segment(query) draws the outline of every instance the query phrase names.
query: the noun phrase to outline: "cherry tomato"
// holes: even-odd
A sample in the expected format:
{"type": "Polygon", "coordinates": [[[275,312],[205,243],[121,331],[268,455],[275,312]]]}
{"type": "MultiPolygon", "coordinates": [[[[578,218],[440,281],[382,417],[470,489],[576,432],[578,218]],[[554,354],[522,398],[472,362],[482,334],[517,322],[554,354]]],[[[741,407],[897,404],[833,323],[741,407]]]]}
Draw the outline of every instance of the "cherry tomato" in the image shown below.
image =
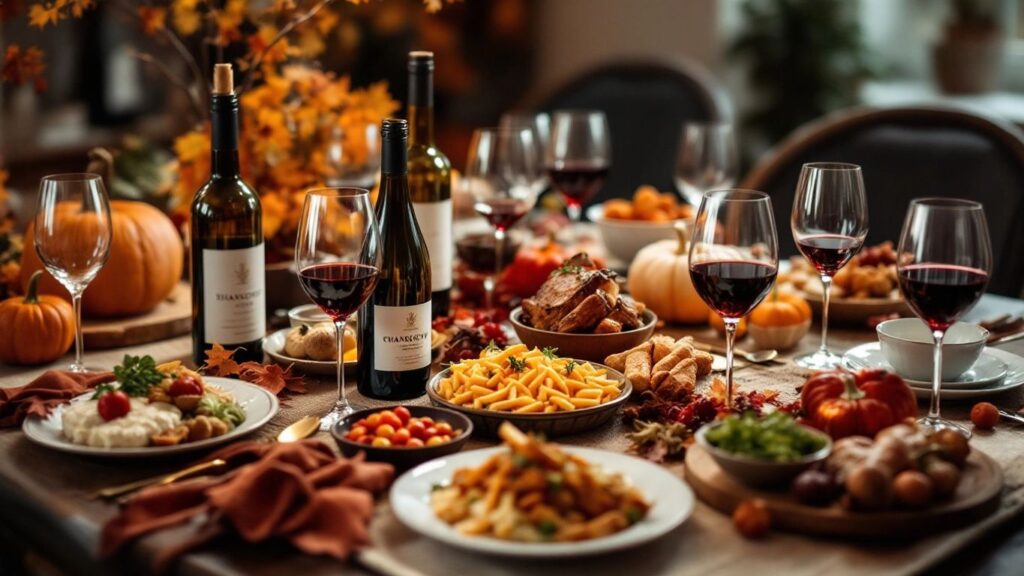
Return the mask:
{"type": "Polygon", "coordinates": [[[358,438],[364,436],[368,433],[368,429],[364,426],[360,425],[355,425],[357,426],[352,427],[348,433],[347,436],[351,438],[358,438]]]}
{"type": "Polygon", "coordinates": [[[413,438],[422,439],[426,438],[426,426],[421,422],[418,421],[414,422],[410,422],[407,428],[413,438]]]}
{"type": "Polygon", "coordinates": [[[424,443],[421,439],[417,438],[410,438],[405,445],[408,447],[423,447],[424,443]]]}
{"type": "Polygon", "coordinates": [[[374,447],[389,447],[392,445],[390,439],[382,437],[377,436],[379,437],[374,438],[371,444],[374,447]]]}
{"type": "Polygon", "coordinates": [[[438,422],[435,426],[438,435],[450,435],[454,432],[450,424],[446,422],[438,422]]]}
{"type": "Polygon", "coordinates": [[[446,442],[441,438],[443,437],[435,436],[426,441],[426,446],[434,446],[443,444],[446,442]]]}
{"type": "Polygon", "coordinates": [[[451,441],[451,436],[450,436],[446,434],[444,435],[437,436],[442,440],[442,443],[447,443],[451,441]]]}
{"type": "Polygon", "coordinates": [[[395,408],[394,413],[400,420],[403,425],[407,424],[411,418],[411,414],[408,408],[401,406],[395,408]]]}
{"type": "Polygon", "coordinates": [[[378,437],[389,438],[395,433],[395,429],[392,425],[388,424],[381,424],[376,428],[374,433],[378,437]]]}
{"type": "Polygon", "coordinates": [[[100,415],[105,421],[110,421],[124,416],[130,411],[131,407],[129,398],[124,392],[118,391],[111,391],[103,394],[99,399],[97,404],[97,408],[100,415]]]}
{"type": "Polygon", "coordinates": [[[398,445],[406,445],[411,438],[411,436],[408,429],[402,428],[395,431],[391,438],[392,443],[398,445]]]}
{"type": "Polygon", "coordinates": [[[357,421],[353,427],[360,426],[365,428],[369,428],[366,418],[362,418],[364,419],[360,419],[358,422],[357,421]]]}
{"type": "Polygon", "coordinates": [[[429,427],[434,425],[435,423],[434,421],[430,416],[420,417],[420,421],[425,427],[429,427]]]}
{"type": "Polygon", "coordinates": [[[403,426],[402,420],[393,412],[393,411],[387,410],[381,413],[380,422],[382,424],[388,424],[397,429],[403,426]]]}
{"type": "Polygon", "coordinates": [[[432,438],[438,435],[437,429],[433,426],[431,426],[425,429],[425,437],[428,438],[432,438]]]}
{"type": "Polygon", "coordinates": [[[373,436],[367,435],[357,438],[356,442],[360,444],[370,445],[373,441],[374,440],[373,436]]]}
{"type": "Polygon", "coordinates": [[[973,407],[970,413],[970,417],[975,427],[984,430],[989,430],[993,429],[1000,419],[1000,415],[996,406],[988,402],[980,402],[973,407]]]}
{"type": "Polygon", "coordinates": [[[374,413],[366,418],[366,427],[374,430],[377,426],[381,424],[381,413],[374,413]]]}
{"type": "Polygon", "coordinates": [[[174,381],[169,388],[168,393],[171,397],[175,397],[185,395],[203,395],[203,387],[194,377],[187,375],[183,375],[174,381]]]}

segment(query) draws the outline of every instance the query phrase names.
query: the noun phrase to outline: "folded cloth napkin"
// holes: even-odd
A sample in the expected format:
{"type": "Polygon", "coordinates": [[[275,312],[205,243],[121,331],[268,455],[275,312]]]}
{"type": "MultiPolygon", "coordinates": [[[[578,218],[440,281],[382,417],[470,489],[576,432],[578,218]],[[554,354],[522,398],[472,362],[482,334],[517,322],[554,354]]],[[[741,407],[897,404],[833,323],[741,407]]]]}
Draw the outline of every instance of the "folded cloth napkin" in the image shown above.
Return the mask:
{"type": "Polygon", "coordinates": [[[110,382],[115,379],[111,372],[89,373],[77,373],[54,370],[48,370],[24,387],[0,388],[0,428],[19,426],[27,415],[47,416],[54,407],[66,403],[73,398],[87,392],[100,384],[110,382]]]}
{"type": "Polygon", "coordinates": [[[180,544],[162,549],[153,567],[160,572],[175,556],[227,532],[234,532],[249,543],[282,537],[304,553],[329,555],[341,559],[369,543],[368,524],[373,514],[374,496],[386,490],[394,475],[393,467],[387,464],[364,462],[361,456],[352,459],[340,458],[319,439],[291,443],[241,442],[210,455],[209,459],[223,458],[232,470],[222,475],[143,490],[128,501],[118,514],[104,526],[101,539],[101,555],[108,557],[139,536],[202,518],[204,522],[195,522],[196,530],[180,544]]]}

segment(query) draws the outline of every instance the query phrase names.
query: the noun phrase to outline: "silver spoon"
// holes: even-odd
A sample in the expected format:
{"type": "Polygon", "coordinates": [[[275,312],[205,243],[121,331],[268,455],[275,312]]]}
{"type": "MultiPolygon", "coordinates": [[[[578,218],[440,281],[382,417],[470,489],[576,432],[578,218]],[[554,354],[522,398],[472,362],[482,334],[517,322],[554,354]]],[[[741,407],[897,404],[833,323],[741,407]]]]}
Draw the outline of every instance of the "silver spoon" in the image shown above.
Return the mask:
{"type": "MultiPolygon", "coordinates": [[[[750,363],[758,364],[770,362],[776,359],[778,355],[778,351],[774,349],[759,350],[752,352],[734,348],[734,354],[739,357],[750,363]]],[[[720,347],[694,341],[693,346],[698,349],[722,355],[726,354],[725,349],[720,347]]]]}

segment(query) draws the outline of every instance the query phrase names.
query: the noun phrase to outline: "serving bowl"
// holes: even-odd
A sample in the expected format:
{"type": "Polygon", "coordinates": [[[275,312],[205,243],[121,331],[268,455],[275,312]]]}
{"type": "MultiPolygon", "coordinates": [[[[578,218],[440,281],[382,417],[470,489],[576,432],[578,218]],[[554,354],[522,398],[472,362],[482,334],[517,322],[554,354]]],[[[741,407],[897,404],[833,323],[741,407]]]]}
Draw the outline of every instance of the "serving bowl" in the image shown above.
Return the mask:
{"type": "Polygon", "coordinates": [[[361,451],[366,453],[366,460],[389,463],[401,470],[407,469],[432,459],[458,452],[473,433],[474,427],[470,418],[453,410],[438,407],[405,405],[413,418],[429,417],[438,422],[446,422],[454,428],[463,432],[447,443],[432,446],[412,447],[377,447],[348,440],[345,435],[354,424],[360,420],[386,408],[378,407],[359,410],[339,420],[331,429],[331,434],[343,455],[350,457],[361,451]]]}
{"type": "Polygon", "coordinates": [[[436,390],[441,380],[450,376],[452,370],[446,369],[434,376],[427,384],[426,391],[432,404],[462,414],[474,423],[474,430],[488,436],[497,436],[498,427],[505,421],[509,421],[523,431],[541,433],[550,438],[578,433],[598,427],[612,419],[632,393],[632,385],[620,372],[598,363],[590,362],[596,367],[605,369],[609,377],[620,382],[621,392],[618,397],[603,404],[589,408],[546,413],[519,413],[479,409],[453,404],[441,397],[436,390]]]}
{"type": "Polygon", "coordinates": [[[536,347],[542,349],[546,347],[557,348],[559,356],[580,359],[600,363],[609,355],[627,350],[648,340],[653,333],[657,322],[657,315],[647,308],[641,315],[642,326],[637,329],[615,333],[596,334],[578,333],[564,333],[537,329],[522,323],[523,309],[518,307],[509,314],[509,320],[521,342],[530,348],[536,347]]]}
{"type": "MultiPolygon", "coordinates": [[[[882,322],[876,328],[881,351],[884,357],[897,373],[906,378],[916,380],[931,381],[934,367],[933,354],[933,337],[926,324],[918,318],[903,318],[882,322]]],[[[951,326],[944,337],[942,349],[942,381],[954,380],[968,370],[978,359],[985,346],[989,331],[975,324],[958,322],[951,326]]]]}
{"type": "Polygon", "coordinates": [[[672,220],[660,222],[639,220],[611,219],[604,217],[604,207],[598,204],[590,207],[586,211],[587,218],[595,223],[598,229],[604,245],[609,253],[628,265],[642,248],[657,241],[677,238],[675,227],[680,220],[672,220]]]}
{"type": "Polygon", "coordinates": [[[330,317],[325,313],[315,304],[307,304],[291,308],[288,312],[289,323],[291,327],[296,327],[304,325],[313,325],[325,322],[331,322],[330,317]]]}
{"type": "Polygon", "coordinates": [[[822,448],[798,460],[790,462],[776,462],[732,453],[715,446],[706,438],[707,432],[721,425],[721,421],[706,425],[699,429],[695,436],[697,444],[711,455],[717,464],[731,476],[747,486],[759,488],[781,487],[786,485],[798,475],[816,464],[825,460],[831,452],[832,440],[828,435],[818,430],[805,426],[803,428],[824,439],[826,443],[822,448]]]}

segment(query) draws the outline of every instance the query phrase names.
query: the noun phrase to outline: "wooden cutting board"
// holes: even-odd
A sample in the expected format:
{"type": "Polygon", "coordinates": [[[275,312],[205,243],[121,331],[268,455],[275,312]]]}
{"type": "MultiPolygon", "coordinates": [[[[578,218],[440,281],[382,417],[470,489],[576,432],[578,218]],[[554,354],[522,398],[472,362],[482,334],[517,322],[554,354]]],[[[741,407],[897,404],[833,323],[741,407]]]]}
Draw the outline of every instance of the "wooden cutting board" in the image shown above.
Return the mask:
{"type": "Polygon", "coordinates": [[[837,504],[827,507],[813,507],[800,504],[786,492],[765,491],[746,487],[722,470],[707,451],[696,444],[687,450],[685,462],[686,478],[700,499],[715,509],[730,515],[739,503],[750,498],[759,498],[765,501],[771,513],[773,527],[814,536],[829,536],[859,539],[906,539],[958,528],[977,521],[993,513],[998,507],[1003,484],[1003,474],[998,464],[988,456],[974,449],[971,453],[956,493],[951,499],[918,511],[893,510],[874,512],[850,512],[837,504]]]}
{"type": "Polygon", "coordinates": [[[191,328],[191,292],[189,283],[181,282],[168,297],[149,313],[140,316],[108,319],[84,319],[83,324],[83,337],[85,350],[98,350],[130,346],[162,340],[188,333],[191,328]]]}

